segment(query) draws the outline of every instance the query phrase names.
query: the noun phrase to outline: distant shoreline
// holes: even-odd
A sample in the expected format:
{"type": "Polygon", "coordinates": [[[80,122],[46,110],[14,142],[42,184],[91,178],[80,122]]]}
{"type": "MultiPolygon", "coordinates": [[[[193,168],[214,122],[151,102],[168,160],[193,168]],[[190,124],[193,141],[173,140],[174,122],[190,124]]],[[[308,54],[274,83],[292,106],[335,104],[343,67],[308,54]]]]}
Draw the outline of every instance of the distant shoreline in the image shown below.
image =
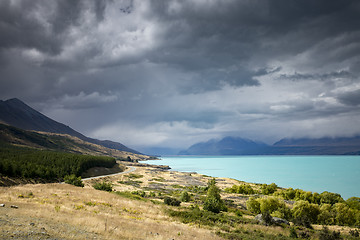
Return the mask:
{"type": "Polygon", "coordinates": [[[273,182],[282,187],[287,188],[291,187],[319,193],[326,191],[340,194],[345,199],[352,197],[359,197],[360,187],[351,183],[360,182],[360,161],[358,161],[359,156],[339,156],[335,155],[325,156],[269,156],[265,155],[255,156],[166,156],[162,157],[163,162],[155,162],[147,161],[147,163],[154,164],[165,164],[170,166],[173,171],[188,172],[197,172],[201,174],[218,177],[227,177],[251,183],[265,183],[269,184],[273,182]],[[230,169],[224,170],[228,164],[224,162],[224,158],[231,162],[230,169]],[[274,160],[271,165],[270,170],[266,165],[270,160],[274,160]],[[289,165],[286,161],[295,162],[295,166],[289,165]],[[220,158],[223,164],[214,162],[220,158]],[[348,163],[344,165],[343,162],[347,159],[348,163]],[[175,161],[181,157],[182,161],[175,161]],[[238,157],[242,163],[237,162],[238,157]],[[205,163],[203,162],[207,159],[210,159],[205,163]]]}

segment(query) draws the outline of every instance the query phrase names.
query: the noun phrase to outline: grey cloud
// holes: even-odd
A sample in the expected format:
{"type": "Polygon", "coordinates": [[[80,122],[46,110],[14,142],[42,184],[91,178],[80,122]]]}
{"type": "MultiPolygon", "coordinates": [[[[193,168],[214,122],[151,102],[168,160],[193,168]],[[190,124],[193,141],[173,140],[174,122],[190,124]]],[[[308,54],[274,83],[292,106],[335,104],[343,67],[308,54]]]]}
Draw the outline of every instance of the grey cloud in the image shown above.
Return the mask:
{"type": "Polygon", "coordinates": [[[353,74],[348,71],[341,70],[341,71],[332,72],[328,73],[319,74],[315,73],[316,74],[304,73],[299,73],[295,72],[294,74],[280,74],[279,78],[281,79],[296,80],[331,80],[337,78],[344,78],[351,79],[355,77],[353,74]]]}
{"type": "Polygon", "coordinates": [[[262,76],[270,74],[279,72],[280,70],[281,72],[282,67],[277,67],[275,68],[263,68],[259,69],[256,71],[255,71],[254,75],[257,76],[262,76]]]}
{"type": "Polygon", "coordinates": [[[357,90],[348,92],[340,94],[338,97],[338,100],[342,103],[346,105],[353,106],[353,107],[358,106],[360,105],[360,89],[357,90]]]}
{"type": "Polygon", "coordinates": [[[0,6],[0,36],[1,34],[0,43],[0,50],[3,51],[9,48],[35,48],[50,54],[58,54],[61,50],[61,41],[51,34],[47,33],[45,27],[38,21],[32,17],[30,13],[36,12],[40,3],[35,1],[30,2],[26,1],[20,1],[13,5],[8,1],[1,1],[0,6]]]}
{"type": "MultiPolygon", "coordinates": [[[[4,99],[14,97],[36,104],[49,113],[86,133],[101,125],[110,125],[119,122],[132,126],[134,131],[157,130],[155,126],[168,126],[177,122],[179,129],[186,128],[187,133],[205,131],[204,136],[222,135],[231,132],[260,134],[266,126],[255,125],[261,123],[276,127],[271,131],[286,134],[287,121],[300,122],[331,118],[338,123],[343,115],[349,124],[357,114],[359,91],[336,94],[334,90],[359,82],[360,26],[360,2],[347,0],[341,1],[298,1],[294,0],[210,1],[157,1],[99,1],[48,1],[44,0],[22,1],[5,1],[0,1],[0,76],[0,97],[4,99]],[[87,123],[82,125],[86,117],[87,123]]],[[[360,132],[358,128],[353,132],[360,132]]]]}
{"type": "Polygon", "coordinates": [[[99,22],[103,21],[105,17],[105,13],[106,5],[107,1],[105,0],[97,0],[99,1],[94,1],[94,2],[96,17],[99,22]]]}
{"type": "Polygon", "coordinates": [[[84,8],[83,3],[82,1],[62,0],[56,2],[55,13],[54,18],[53,16],[51,20],[52,28],[53,32],[57,34],[63,33],[65,30],[71,26],[80,26],[78,25],[82,23],[79,20],[81,15],[84,8]]]}

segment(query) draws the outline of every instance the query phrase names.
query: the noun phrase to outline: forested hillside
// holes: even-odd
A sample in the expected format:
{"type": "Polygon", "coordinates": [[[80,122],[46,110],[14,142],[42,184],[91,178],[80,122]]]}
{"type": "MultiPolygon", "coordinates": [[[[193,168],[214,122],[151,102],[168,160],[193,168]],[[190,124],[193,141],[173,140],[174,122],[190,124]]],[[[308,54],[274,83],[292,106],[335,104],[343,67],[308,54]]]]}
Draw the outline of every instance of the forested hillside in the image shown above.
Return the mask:
{"type": "Polygon", "coordinates": [[[0,142],[0,174],[12,177],[35,178],[50,180],[52,181],[61,180],[67,175],[73,174],[79,176],[88,169],[94,167],[107,167],[109,168],[114,166],[116,162],[114,158],[103,156],[96,156],[84,155],[69,153],[34,149],[15,146],[2,142],[0,142]]]}

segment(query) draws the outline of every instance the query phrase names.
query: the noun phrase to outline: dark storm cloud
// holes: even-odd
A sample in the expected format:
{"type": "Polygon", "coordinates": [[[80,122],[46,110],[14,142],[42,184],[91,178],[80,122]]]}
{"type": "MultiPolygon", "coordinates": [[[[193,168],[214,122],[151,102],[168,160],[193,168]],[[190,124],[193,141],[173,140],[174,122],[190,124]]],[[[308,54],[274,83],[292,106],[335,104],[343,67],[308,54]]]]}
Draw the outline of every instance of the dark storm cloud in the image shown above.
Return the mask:
{"type": "Polygon", "coordinates": [[[276,137],[290,133],[287,129],[306,129],[310,132],[318,126],[325,126],[317,134],[326,135],[325,123],[331,119],[333,135],[339,134],[334,126],[353,126],[359,105],[360,43],[360,2],[347,0],[341,1],[254,0],[166,1],[135,1],[131,0],[115,1],[96,0],[86,1],[58,0],[0,1],[0,95],[2,99],[18,97],[37,106],[59,120],[78,127],[86,133],[117,138],[111,134],[122,131],[121,126],[127,126],[128,137],[144,134],[144,139],[149,140],[153,134],[158,141],[188,142],[187,136],[199,135],[204,137],[227,134],[233,132],[248,132],[248,136],[262,138],[262,134],[272,134],[276,137]],[[80,115],[85,113],[86,125],[80,115]],[[316,124],[309,123],[312,119],[316,124]]]}
{"type": "Polygon", "coordinates": [[[97,20],[100,21],[104,20],[105,14],[106,4],[106,0],[99,0],[94,2],[95,6],[95,11],[97,20]]]}
{"type": "Polygon", "coordinates": [[[0,4],[0,43],[0,50],[3,51],[10,48],[35,48],[50,54],[55,54],[61,52],[61,41],[50,33],[47,33],[45,27],[38,21],[32,17],[30,13],[36,12],[39,2],[33,1],[30,2],[26,1],[22,2],[20,1],[13,5],[10,1],[1,1],[0,4]]]}
{"type": "Polygon", "coordinates": [[[344,104],[346,105],[353,106],[359,106],[360,104],[360,89],[357,90],[348,92],[340,94],[338,97],[339,101],[344,104]]]}

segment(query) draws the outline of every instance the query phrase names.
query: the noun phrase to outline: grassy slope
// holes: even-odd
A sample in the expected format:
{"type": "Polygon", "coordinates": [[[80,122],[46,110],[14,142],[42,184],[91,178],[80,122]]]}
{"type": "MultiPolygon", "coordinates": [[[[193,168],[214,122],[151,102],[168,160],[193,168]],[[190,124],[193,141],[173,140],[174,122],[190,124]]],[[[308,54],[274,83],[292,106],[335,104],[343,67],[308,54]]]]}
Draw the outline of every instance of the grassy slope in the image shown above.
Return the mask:
{"type": "Polygon", "coordinates": [[[48,237],[66,239],[90,239],[95,237],[102,239],[220,239],[210,231],[172,221],[162,210],[163,206],[155,205],[150,202],[140,202],[120,197],[113,193],[109,193],[88,188],[79,188],[65,184],[46,184],[44,185],[26,185],[7,188],[0,188],[0,196],[1,202],[6,204],[6,208],[0,208],[0,220],[2,224],[0,231],[0,238],[7,238],[11,235],[18,238],[26,239],[32,231],[43,238],[48,237]],[[19,209],[10,208],[10,205],[17,205],[19,209]],[[28,195],[31,191],[32,196],[28,195]]]}
{"type": "Polygon", "coordinates": [[[73,153],[80,153],[80,154],[109,156],[114,157],[119,159],[126,158],[129,156],[133,159],[139,159],[137,160],[147,159],[149,156],[127,152],[111,149],[95,144],[84,141],[76,137],[64,134],[49,133],[43,132],[39,132],[23,130],[18,128],[0,123],[0,141],[20,146],[32,147],[33,148],[44,149],[68,152],[73,153]]]}
{"type": "MultiPolygon", "coordinates": [[[[289,227],[259,225],[253,219],[253,215],[243,209],[243,205],[247,197],[222,192],[222,198],[226,200],[234,200],[233,204],[242,211],[243,216],[236,216],[235,212],[230,211],[219,215],[206,214],[204,219],[183,219],[177,214],[170,214],[176,212],[189,212],[192,204],[198,202],[200,207],[207,191],[201,190],[211,177],[198,174],[165,171],[149,167],[137,167],[136,171],[128,174],[106,177],[102,180],[90,180],[85,183],[85,189],[63,184],[24,185],[7,188],[0,188],[0,203],[6,203],[6,208],[0,208],[0,221],[4,223],[0,229],[0,238],[5,238],[11,235],[23,239],[33,232],[39,236],[45,236],[64,239],[90,239],[96,237],[100,239],[222,239],[221,236],[228,239],[289,239],[289,227]],[[180,207],[171,207],[163,204],[162,197],[169,196],[178,198],[185,188],[192,194],[192,203],[182,203],[180,207]],[[92,184],[104,180],[112,183],[115,193],[110,193],[93,189],[92,184]],[[130,192],[136,191],[141,195],[143,190],[146,195],[144,198],[130,192]],[[20,209],[11,209],[9,205],[17,205],[20,209]],[[191,222],[186,224],[181,222],[191,222]]],[[[240,181],[224,178],[216,178],[217,184],[222,190],[240,181]]],[[[348,236],[349,228],[332,226],[329,229],[341,230],[343,239],[355,239],[348,236]]],[[[298,229],[298,233],[303,232],[309,232],[312,239],[318,239],[318,232],[314,230],[298,229]]],[[[321,225],[314,228],[321,229],[321,225]]]]}

